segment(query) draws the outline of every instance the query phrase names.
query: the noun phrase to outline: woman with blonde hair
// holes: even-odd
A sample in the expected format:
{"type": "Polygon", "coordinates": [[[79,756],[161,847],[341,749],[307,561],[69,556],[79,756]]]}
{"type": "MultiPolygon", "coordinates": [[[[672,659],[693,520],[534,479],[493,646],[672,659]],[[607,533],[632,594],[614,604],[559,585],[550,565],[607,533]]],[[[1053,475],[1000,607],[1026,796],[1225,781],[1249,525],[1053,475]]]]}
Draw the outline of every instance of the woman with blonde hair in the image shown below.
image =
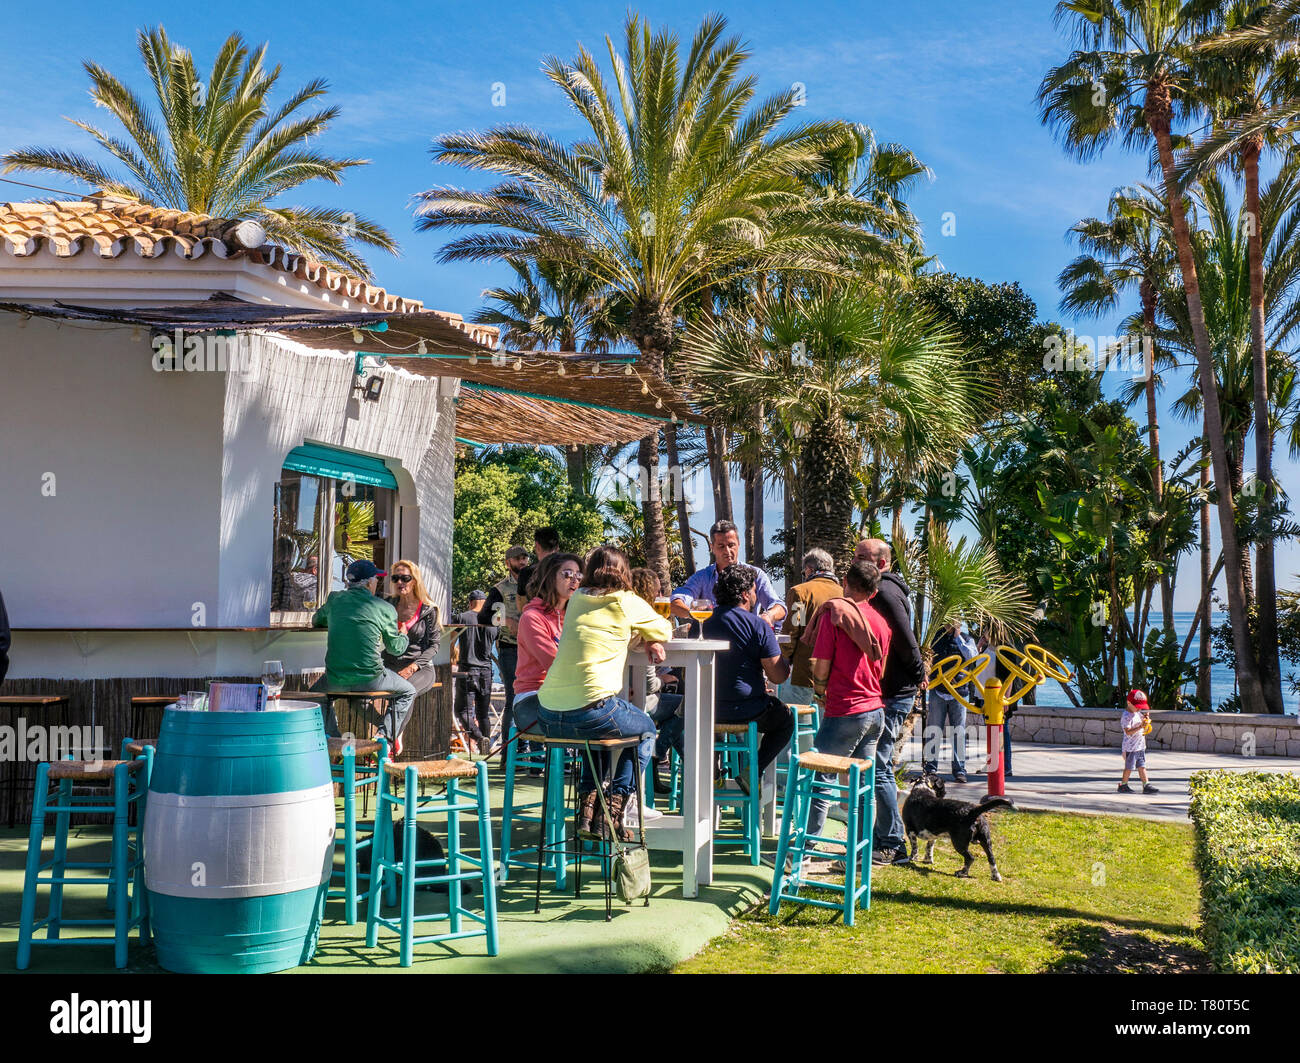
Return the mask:
{"type": "MultiPolygon", "coordinates": [[[[439,648],[441,632],[441,614],[424,585],[419,567],[415,562],[403,559],[395,562],[389,567],[388,579],[394,594],[385,599],[396,608],[398,616],[398,631],[408,637],[408,648],[400,655],[383,652],[384,665],[406,680],[415,688],[417,696],[430,689],[436,678],[434,660],[439,648]]],[[[408,719],[405,715],[401,720],[393,721],[394,756],[401,752],[400,734],[408,719]]]]}

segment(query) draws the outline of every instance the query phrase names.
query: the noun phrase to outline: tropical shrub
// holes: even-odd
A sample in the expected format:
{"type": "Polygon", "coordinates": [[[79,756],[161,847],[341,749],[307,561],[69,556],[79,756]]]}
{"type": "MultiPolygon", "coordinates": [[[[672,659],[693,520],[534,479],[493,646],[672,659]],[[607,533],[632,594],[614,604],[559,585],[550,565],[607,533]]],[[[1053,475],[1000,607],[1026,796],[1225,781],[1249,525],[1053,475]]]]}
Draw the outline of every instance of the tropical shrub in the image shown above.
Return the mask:
{"type": "Polygon", "coordinates": [[[1254,772],[1200,771],[1190,776],[1191,814],[1196,834],[1196,860],[1201,883],[1204,942],[1217,971],[1235,973],[1300,973],[1300,777],[1290,774],[1254,772]]]}

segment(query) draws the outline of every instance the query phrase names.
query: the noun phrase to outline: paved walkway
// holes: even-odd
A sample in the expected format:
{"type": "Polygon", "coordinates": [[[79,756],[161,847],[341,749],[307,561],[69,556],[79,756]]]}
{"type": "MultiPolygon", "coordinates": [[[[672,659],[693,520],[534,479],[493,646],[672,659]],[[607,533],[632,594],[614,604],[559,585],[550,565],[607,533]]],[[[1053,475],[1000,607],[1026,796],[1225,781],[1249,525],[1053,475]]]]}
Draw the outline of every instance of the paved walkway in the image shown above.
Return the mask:
{"type": "MultiPolygon", "coordinates": [[[[1116,790],[1124,765],[1119,750],[1108,747],[1053,745],[1015,743],[1012,758],[1014,777],[1006,781],[1006,793],[1020,808],[1100,814],[1136,816],[1140,818],[1185,820],[1189,805],[1188,778],[1193,771],[1210,769],[1300,773],[1300,759],[1148,750],[1147,768],[1150,781],[1160,792],[1156,795],[1142,796],[1136,772],[1130,777],[1136,793],[1123,795],[1116,790]]],[[[969,784],[955,784],[945,773],[948,795],[974,801],[988,791],[982,775],[971,775],[969,784]]],[[[967,758],[968,770],[979,766],[984,760],[982,752],[967,758]]],[[[919,762],[920,742],[909,748],[910,760],[919,762]]],[[[938,762],[941,768],[949,767],[947,747],[938,762]]]]}

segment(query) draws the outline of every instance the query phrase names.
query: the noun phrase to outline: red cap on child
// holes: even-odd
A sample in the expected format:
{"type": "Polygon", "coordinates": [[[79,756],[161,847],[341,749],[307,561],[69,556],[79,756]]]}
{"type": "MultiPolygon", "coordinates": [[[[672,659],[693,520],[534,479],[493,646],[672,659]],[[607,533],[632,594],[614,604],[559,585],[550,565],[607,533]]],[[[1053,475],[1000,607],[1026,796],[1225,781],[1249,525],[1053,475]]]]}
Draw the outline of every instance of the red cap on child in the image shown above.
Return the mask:
{"type": "Polygon", "coordinates": [[[1138,689],[1134,689],[1129,692],[1127,696],[1127,700],[1130,705],[1136,706],[1145,706],[1148,700],[1144,691],[1138,689]]]}

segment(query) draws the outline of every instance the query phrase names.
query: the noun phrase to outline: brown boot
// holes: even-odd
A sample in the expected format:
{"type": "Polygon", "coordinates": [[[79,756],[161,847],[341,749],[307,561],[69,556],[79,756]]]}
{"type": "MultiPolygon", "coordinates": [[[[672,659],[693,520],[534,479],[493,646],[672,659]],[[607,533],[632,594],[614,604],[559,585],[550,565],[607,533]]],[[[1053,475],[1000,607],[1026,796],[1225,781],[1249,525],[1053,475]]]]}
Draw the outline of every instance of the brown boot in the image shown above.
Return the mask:
{"type": "Polygon", "coordinates": [[[579,809],[576,833],[578,837],[591,838],[596,838],[600,837],[594,822],[600,815],[597,793],[594,789],[579,795],[579,809]]]}
{"type": "Polygon", "coordinates": [[[624,825],[625,808],[629,795],[621,794],[615,794],[609,797],[610,815],[613,821],[614,836],[619,840],[625,842],[632,842],[635,837],[633,830],[624,825]]]}

